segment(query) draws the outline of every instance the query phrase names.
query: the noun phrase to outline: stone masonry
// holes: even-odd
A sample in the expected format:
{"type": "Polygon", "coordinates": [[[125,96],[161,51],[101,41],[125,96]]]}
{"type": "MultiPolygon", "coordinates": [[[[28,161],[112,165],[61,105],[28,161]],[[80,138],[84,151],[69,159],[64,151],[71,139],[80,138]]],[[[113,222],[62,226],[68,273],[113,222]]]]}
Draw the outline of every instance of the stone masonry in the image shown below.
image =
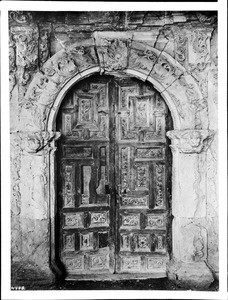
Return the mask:
{"type": "Polygon", "coordinates": [[[60,273],[55,260],[55,212],[56,208],[55,175],[55,159],[56,141],[60,135],[55,128],[55,119],[60,105],[66,93],[76,82],[93,74],[125,74],[149,82],[158,90],[170,109],[173,120],[174,130],[168,132],[167,136],[171,139],[171,148],[173,157],[172,178],[172,255],[167,265],[167,276],[178,284],[198,288],[206,288],[219,276],[218,261],[218,207],[217,184],[217,16],[215,12],[69,12],[34,12],[12,11],[9,14],[9,55],[11,163],[11,213],[12,285],[49,284],[55,282],[60,273]]]}

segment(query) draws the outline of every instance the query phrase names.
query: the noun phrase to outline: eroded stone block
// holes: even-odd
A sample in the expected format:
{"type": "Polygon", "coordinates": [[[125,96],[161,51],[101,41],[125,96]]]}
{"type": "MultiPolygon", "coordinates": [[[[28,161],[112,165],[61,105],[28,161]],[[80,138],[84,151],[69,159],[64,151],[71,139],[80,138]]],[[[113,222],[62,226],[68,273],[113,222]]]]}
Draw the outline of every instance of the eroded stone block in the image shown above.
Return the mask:
{"type": "Polygon", "coordinates": [[[170,262],[169,264],[168,262],[168,278],[173,281],[178,285],[185,288],[188,288],[196,290],[203,290],[208,289],[210,285],[214,280],[213,276],[211,272],[206,265],[205,262],[191,263],[174,262],[170,262]]]}
{"type": "Polygon", "coordinates": [[[175,255],[175,259],[185,262],[196,262],[205,260],[207,257],[207,231],[204,226],[205,219],[199,219],[193,220],[195,219],[179,218],[174,218],[173,223],[173,247],[175,255]]]}

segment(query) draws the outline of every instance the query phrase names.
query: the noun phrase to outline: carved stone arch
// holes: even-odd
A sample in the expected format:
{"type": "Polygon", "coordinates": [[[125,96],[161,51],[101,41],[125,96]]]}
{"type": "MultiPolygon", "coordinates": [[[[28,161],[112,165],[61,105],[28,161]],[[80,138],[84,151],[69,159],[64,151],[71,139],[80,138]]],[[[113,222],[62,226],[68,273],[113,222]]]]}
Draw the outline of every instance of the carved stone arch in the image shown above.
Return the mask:
{"type": "Polygon", "coordinates": [[[137,77],[143,81],[148,80],[160,92],[169,107],[174,123],[174,128],[179,130],[192,129],[208,129],[207,102],[203,97],[195,80],[177,61],[164,51],[158,50],[144,43],[130,40],[131,36],[122,38],[120,32],[108,39],[106,32],[104,36],[96,32],[94,41],[91,39],[78,42],[65,49],[61,50],[50,58],[44,65],[41,71],[36,74],[27,91],[22,109],[21,126],[21,131],[45,131],[51,129],[51,119],[55,119],[55,114],[67,90],[78,81],[95,73],[103,73],[113,75],[117,73],[126,74],[137,77]]]}
{"type": "MultiPolygon", "coordinates": [[[[206,158],[206,152],[213,135],[208,129],[208,115],[207,100],[202,95],[195,79],[188,73],[186,69],[167,53],[154,48],[141,41],[135,41],[133,35],[122,32],[106,33],[94,33],[94,38],[78,42],[58,52],[49,59],[35,76],[26,93],[21,113],[20,126],[20,131],[27,136],[25,152],[42,155],[42,150],[47,147],[47,164],[49,169],[48,188],[49,219],[51,223],[50,229],[51,261],[56,271],[55,260],[55,209],[56,205],[55,178],[55,141],[59,136],[55,131],[55,120],[62,101],[68,90],[77,82],[96,73],[110,75],[123,74],[138,78],[144,81],[148,81],[160,92],[169,108],[173,119],[174,131],[168,132],[167,136],[172,140],[173,163],[172,178],[172,213],[174,217],[173,224],[173,257],[177,264],[168,268],[169,277],[178,278],[187,272],[191,278],[202,278],[207,275],[207,284],[210,284],[213,278],[206,264],[207,258],[207,236],[200,222],[206,218],[206,204],[207,198],[205,162],[206,158]],[[200,228],[198,235],[198,240],[194,232],[195,228],[200,228]],[[198,262],[199,269],[193,265],[198,262]],[[203,174],[197,175],[201,169],[203,174]],[[195,270],[200,271],[196,275],[195,270]]],[[[188,280],[183,276],[182,281],[188,280]]]]}
{"type": "MultiPolygon", "coordinates": [[[[48,116],[47,117],[46,130],[49,131],[55,131],[55,123],[56,117],[58,113],[59,108],[66,94],[71,88],[73,86],[79,81],[98,72],[97,68],[93,68],[80,74],[80,76],[76,75],[68,81],[60,91],[56,97],[55,101],[49,112],[48,116]]],[[[181,122],[179,116],[178,111],[172,99],[169,94],[165,91],[161,91],[159,82],[151,78],[148,78],[148,81],[150,81],[155,89],[159,91],[162,95],[162,96],[170,110],[174,124],[174,128],[179,129],[181,128],[181,122]]],[[[134,71],[129,69],[126,69],[126,74],[144,81],[144,75],[138,71],[134,71]]]]}

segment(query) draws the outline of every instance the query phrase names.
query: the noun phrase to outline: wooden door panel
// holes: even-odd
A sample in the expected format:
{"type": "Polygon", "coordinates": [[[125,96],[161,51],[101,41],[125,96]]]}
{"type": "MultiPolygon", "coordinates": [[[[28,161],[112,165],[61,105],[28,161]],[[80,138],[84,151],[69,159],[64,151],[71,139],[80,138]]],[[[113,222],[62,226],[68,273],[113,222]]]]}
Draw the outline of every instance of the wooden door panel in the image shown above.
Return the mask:
{"type": "Polygon", "coordinates": [[[165,180],[166,176],[166,157],[165,130],[167,109],[155,91],[147,88],[147,86],[131,79],[119,80],[116,79],[116,86],[119,92],[116,117],[117,126],[116,139],[117,147],[116,159],[119,163],[116,173],[118,196],[118,207],[117,252],[117,273],[137,273],[160,272],[165,271],[165,263],[167,259],[166,240],[166,184],[165,180]]]}
{"type": "Polygon", "coordinates": [[[115,273],[146,274],[165,273],[168,256],[167,249],[168,204],[167,199],[167,179],[170,175],[170,167],[167,159],[168,147],[165,135],[167,128],[167,118],[168,110],[160,95],[150,86],[137,80],[126,78],[116,78],[104,76],[85,80],[71,91],[62,105],[58,120],[58,125],[63,134],[59,144],[60,175],[59,186],[60,258],[69,276],[84,276],[115,273]]]}
{"type": "Polygon", "coordinates": [[[61,109],[60,125],[63,135],[61,144],[59,157],[61,161],[61,173],[60,208],[59,212],[61,223],[60,234],[61,238],[60,249],[60,258],[66,270],[68,276],[84,274],[114,273],[114,248],[112,242],[113,228],[113,214],[111,210],[110,192],[109,188],[110,172],[109,153],[110,149],[109,144],[109,119],[108,80],[101,82],[85,82],[72,91],[63,105],[61,109]]]}

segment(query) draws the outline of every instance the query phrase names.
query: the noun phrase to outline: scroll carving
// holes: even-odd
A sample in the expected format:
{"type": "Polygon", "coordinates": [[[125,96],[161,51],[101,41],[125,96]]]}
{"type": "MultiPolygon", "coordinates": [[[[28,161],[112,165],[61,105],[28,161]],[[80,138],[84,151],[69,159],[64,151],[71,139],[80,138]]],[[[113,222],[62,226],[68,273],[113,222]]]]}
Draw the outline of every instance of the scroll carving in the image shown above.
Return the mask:
{"type": "Polygon", "coordinates": [[[168,85],[172,84],[176,78],[178,78],[182,73],[183,75],[183,69],[182,69],[179,67],[174,65],[163,55],[161,55],[158,59],[151,72],[150,75],[156,79],[162,82],[164,83],[162,84],[168,85]]]}
{"type": "Polygon", "coordinates": [[[120,121],[121,129],[121,139],[124,140],[136,140],[138,139],[138,135],[137,132],[133,131],[131,131],[128,129],[129,125],[129,121],[127,117],[121,117],[120,121]]]}
{"type": "Polygon", "coordinates": [[[95,212],[91,213],[91,227],[97,227],[108,226],[109,224],[109,213],[107,212],[95,212]]]}
{"type": "Polygon", "coordinates": [[[60,133],[58,132],[53,132],[43,131],[45,132],[40,132],[22,133],[20,134],[22,138],[22,148],[28,153],[36,153],[43,149],[47,146],[49,142],[53,140],[53,139],[56,140],[60,137],[60,133]]]}
{"type": "Polygon", "coordinates": [[[176,130],[172,130],[174,131],[169,131],[168,130],[167,135],[172,141],[171,149],[172,148],[177,149],[180,151],[178,152],[187,153],[200,153],[207,150],[213,138],[214,134],[215,133],[211,130],[182,130],[184,131],[176,130]]]}
{"type": "Polygon", "coordinates": [[[122,215],[122,227],[120,228],[127,228],[125,229],[133,227],[136,229],[139,229],[140,227],[140,214],[130,214],[126,215],[122,215]]]}
{"type": "MultiPolygon", "coordinates": [[[[98,65],[98,61],[95,52],[94,41],[83,40],[83,41],[58,52],[53,57],[43,64],[42,69],[42,74],[38,72],[23,100],[25,103],[25,108],[30,111],[31,117],[30,125],[40,130],[45,130],[46,121],[50,108],[63,84],[70,78],[74,76],[78,72],[98,65]]],[[[145,47],[145,43],[132,42],[130,51],[128,48],[129,44],[128,39],[114,37],[114,38],[107,37],[105,42],[103,38],[99,37],[97,41],[96,36],[95,39],[101,69],[107,66],[107,70],[116,71],[122,71],[126,68],[140,71],[145,74],[141,65],[138,69],[130,54],[129,66],[127,63],[128,59],[124,60],[123,57],[127,57],[128,51],[147,66],[149,58],[152,58],[153,63],[145,73],[159,81],[163,85],[170,85],[176,80],[181,86],[181,81],[183,77],[179,77],[184,70],[180,66],[176,65],[168,55],[157,50],[151,47],[145,47]],[[160,58],[154,64],[153,54],[160,58]],[[153,69],[150,75],[148,73],[153,69]],[[115,49],[117,50],[115,55],[115,49]]],[[[196,87],[191,85],[186,88],[186,95],[191,101],[192,106],[196,109],[200,99],[201,103],[200,106],[206,108],[206,102],[198,96],[196,87]]],[[[127,118],[122,125],[122,135],[127,137],[123,139],[138,139],[137,132],[129,132],[127,118]]],[[[121,102],[120,106],[120,110],[126,110],[126,102],[121,102]]],[[[175,102],[179,108],[179,103],[182,103],[182,99],[175,95],[177,100],[175,102]]],[[[199,113],[196,111],[197,119],[197,124],[202,122],[199,117],[199,113]]],[[[182,107],[181,117],[184,117],[184,103],[182,107]]],[[[103,95],[103,90],[99,88],[99,92],[103,95]]],[[[199,124],[195,128],[200,129],[202,128],[199,124]]],[[[78,135],[79,132],[73,132],[71,133],[78,135]]],[[[26,110],[25,114],[29,113],[26,110]]]]}
{"type": "Polygon", "coordinates": [[[19,81],[20,85],[24,86],[28,83],[31,77],[31,72],[35,72],[37,70],[38,62],[38,33],[36,29],[25,29],[23,33],[15,34],[15,38],[17,45],[17,65],[21,67],[18,69],[19,81]]]}
{"type": "Polygon", "coordinates": [[[130,58],[131,63],[134,68],[146,70],[144,71],[150,71],[157,60],[157,54],[151,50],[142,50],[132,49],[131,52],[132,56],[130,58]]]}
{"type": "Polygon", "coordinates": [[[84,228],[84,213],[65,213],[64,216],[64,229],[75,228],[84,228]]]}
{"type": "Polygon", "coordinates": [[[206,68],[210,60],[209,45],[208,46],[209,37],[208,33],[203,31],[197,30],[195,30],[192,34],[191,38],[192,48],[193,54],[192,52],[193,57],[190,61],[190,65],[192,69],[192,72],[195,68],[197,72],[199,72],[204,71],[206,68]]]}
{"type": "Polygon", "coordinates": [[[64,179],[65,181],[64,186],[64,190],[63,194],[64,198],[64,207],[74,207],[74,190],[73,186],[74,178],[74,170],[72,165],[67,165],[65,166],[64,175],[64,179]]]}
{"type": "Polygon", "coordinates": [[[67,257],[65,260],[65,264],[68,271],[72,273],[76,273],[78,271],[82,271],[84,268],[84,256],[80,255],[82,256],[77,255],[77,256],[73,258],[71,257],[67,257]]]}
{"type": "Polygon", "coordinates": [[[148,196],[143,196],[145,197],[139,197],[135,198],[131,197],[122,197],[121,202],[121,206],[125,208],[130,208],[134,207],[138,208],[139,207],[144,207],[142,208],[147,207],[148,209],[149,204],[149,200],[148,196]]]}
{"type": "Polygon", "coordinates": [[[194,237],[193,241],[194,249],[195,247],[194,256],[195,260],[199,260],[203,258],[204,256],[204,242],[202,237],[199,233],[199,235],[194,237]]]}
{"type": "Polygon", "coordinates": [[[45,121],[46,121],[50,106],[52,105],[55,99],[58,90],[57,88],[57,84],[48,78],[48,76],[44,76],[39,73],[33,85],[29,91],[29,92],[24,98],[23,106],[25,109],[30,111],[31,115],[33,118],[34,125],[41,130],[45,130],[45,121]]]}
{"type": "Polygon", "coordinates": [[[193,43],[193,47],[194,51],[200,53],[203,57],[207,55],[208,53],[208,51],[207,47],[206,42],[208,38],[208,36],[204,33],[199,31],[195,31],[195,38],[193,43]]]}
{"type": "Polygon", "coordinates": [[[46,62],[50,55],[50,29],[48,28],[41,28],[39,34],[39,64],[41,68],[45,62],[46,62]]]}
{"type": "Polygon", "coordinates": [[[122,270],[125,271],[134,270],[132,271],[140,270],[140,262],[141,264],[140,256],[131,256],[127,257],[122,257],[122,270]]]}
{"type": "Polygon", "coordinates": [[[104,269],[108,268],[108,264],[109,260],[108,256],[104,254],[105,255],[91,255],[90,258],[90,268],[93,270],[97,270],[104,269]]]}
{"type": "Polygon", "coordinates": [[[185,113],[183,108],[182,107],[180,99],[175,96],[174,94],[170,93],[169,94],[175,104],[176,107],[180,117],[183,119],[185,118],[185,113]]]}
{"type": "Polygon", "coordinates": [[[156,163],[158,164],[155,164],[155,208],[157,209],[164,208],[164,201],[165,197],[164,188],[164,175],[165,169],[164,165],[160,164],[156,163]]]}
{"type": "Polygon", "coordinates": [[[210,25],[216,22],[217,20],[217,16],[213,15],[210,15],[210,11],[209,14],[202,13],[200,12],[196,12],[196,15],[198,19],[200,22],[201,23],[206,25],[210,25]]]}
{"type": "Polygon", "coordinates": [[[166,268],[166,264],[167,260],[165,257],[148,257],[147,260],[147,269],[150,270],[154,271],[155,270],[159,270],[164,269],[166,268]]]}
{"type": "Polygon", "coordinates": [[[142,159],[146,160],[159,159],[163,159],[164,155],[164,148],[157,148],[153,147],[155,148],[138,148],[136,151],[136,158],[140,158],[142,161],[142,159]]]}
{"type": "Polygon", "coordinates": [[[122,172],[121,177],[122,191],[130,190],[129,189],[129,184],[130,166],[130,147],[125,147],[127,148],[122,148],[121,155],[121,174],[122,172]]]}
{"type": "Polygon", "coordinates": [[[32,14],[31,12],[21,11],[10,11],[9,14],[9,22],[15,22],[19,24],[28,24],[32,22],[33,18],[32,14]]]}
{"type": "Polygon", "coordinates": [[[149,174],[148,166],[143,164],[138,164],[136,168],[136,189],[148,189],[149,184],[148,180],[149,174]]]}
{"type": "Polygon", "coordinates": [[[178,62],[183,65],[185,65],[187,58],[188,52],[187,54],[188,48],[188,40],[187,35],[181,32],[177,32],[177,34],[175,34],[175,57],[178,62]]]}
{"type": "Polygon", "coordinates": [[[185,94],[188,100],[190,105],[190,109],[192,110],[192,114],[194,114],[195,120],[195,125],[194,123],[195,129],[201,129],[202,123],[201,116],[201,112],[202,112],[208,108],[207,98],[205,96],[205,88],[201,91],[203,92],[201,96],[198,89],[198,92],[193,81],[190,83],[187,82],[186,78],[182,77],[179,81],[180,85],[185,89],[185,94]]]}

